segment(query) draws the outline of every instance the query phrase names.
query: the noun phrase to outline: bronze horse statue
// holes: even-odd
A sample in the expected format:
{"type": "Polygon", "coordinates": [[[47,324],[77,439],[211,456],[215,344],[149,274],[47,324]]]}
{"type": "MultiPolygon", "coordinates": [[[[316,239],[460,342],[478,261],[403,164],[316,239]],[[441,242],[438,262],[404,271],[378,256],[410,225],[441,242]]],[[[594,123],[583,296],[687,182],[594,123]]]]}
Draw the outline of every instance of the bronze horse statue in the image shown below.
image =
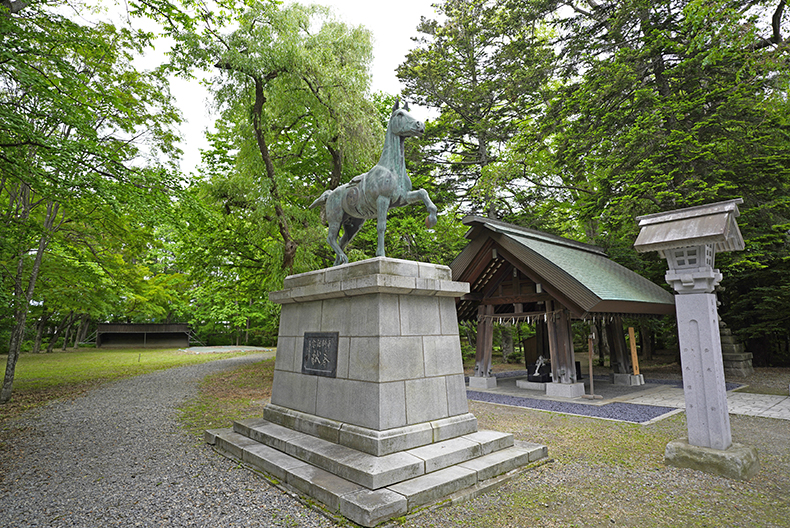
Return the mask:
{"type": "Polygon", "coordinates": [[[423,201],[429,213],[425,225],[431,229],[437,222],[437,209],[424,189],[412,190],[412,184],[405,167],[405,138],[423,135],[425,128],[424,124],[408,115],[408,103],[402,110],[397,100],[388,124],[382,155],[377,165],[367,172],[355,177],[349,182],[332,190],[327,190],[311,204],[310,209],[325,203],[325,216],[328,223],[328,242],[337,255],[333,266],[349,263],[344,249],[357,233],[366,219],[376,218],[378,235],[376,256],[385,256],[384,238],[388,209],[423,201]],[[342,225],[344,233],[338,244],[338,236],[342,225]]]}

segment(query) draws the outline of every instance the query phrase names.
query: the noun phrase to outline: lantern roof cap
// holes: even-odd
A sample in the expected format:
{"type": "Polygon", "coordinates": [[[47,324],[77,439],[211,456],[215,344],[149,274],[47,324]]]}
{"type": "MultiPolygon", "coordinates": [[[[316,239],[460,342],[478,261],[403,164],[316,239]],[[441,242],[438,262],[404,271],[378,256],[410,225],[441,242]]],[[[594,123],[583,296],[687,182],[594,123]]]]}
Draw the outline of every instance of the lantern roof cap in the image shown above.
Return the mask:
{"type": "Polygon", "coordinates": [[[744,250],[744,241],[735,219],[739,216],[738,204],[744,203],[741,198],[731,200],[637,217],[638,224],[641,229],[634,245],[635,249],[640,252],[657,251],[663,255],[665,250],[708,244],[713,246],[716,252],[744,250]]]}

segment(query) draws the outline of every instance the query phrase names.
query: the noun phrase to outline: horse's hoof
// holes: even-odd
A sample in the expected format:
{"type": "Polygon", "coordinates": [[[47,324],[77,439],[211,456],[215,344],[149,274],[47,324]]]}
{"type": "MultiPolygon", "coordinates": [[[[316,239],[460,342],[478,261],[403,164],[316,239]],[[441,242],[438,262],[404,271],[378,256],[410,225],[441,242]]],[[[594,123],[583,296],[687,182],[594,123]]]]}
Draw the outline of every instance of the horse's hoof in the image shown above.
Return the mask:
{"type": "Polygon", "coordinates": [[[429,216],[430,217],[426,217],[425,224],[428,229],[433,228],[436,224],[437,223],[437,219],[436,218],[432,218],[429,216]]]}

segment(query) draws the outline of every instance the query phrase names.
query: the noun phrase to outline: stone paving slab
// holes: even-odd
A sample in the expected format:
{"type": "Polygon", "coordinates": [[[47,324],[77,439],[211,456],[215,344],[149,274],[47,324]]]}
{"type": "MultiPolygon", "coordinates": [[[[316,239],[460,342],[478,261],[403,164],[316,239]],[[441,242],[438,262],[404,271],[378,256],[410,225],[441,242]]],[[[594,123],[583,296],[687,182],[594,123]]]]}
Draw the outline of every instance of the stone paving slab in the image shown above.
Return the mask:
{"type": "MultiPolygon", "coordinates": [[[[727,392],[728,412],[733,414],[775,418],[779,419],[790,420],[790,396],[743,393],[735,391],[727,392]]],[[[683,389],[666,387],[661,390],[645,394],[639,394],[627,399],[621,399],[635,404],[663,406],[685,409],[685,401],[683,389]]]]}
{"type": "MultiPolygon", "coordinates": [[[[596,394],[603,394],[603,398],[594,400],[580,398],[548,397],[541,391],[520,389],[516,385],[516,378],[499,377],[497,388],[488,390],[474,389],[481,392],[556,402],[565,402],[572,406],[579,405],[604,407],[616,402],[666,408],[685,409],[685,398],[683,389],[668,384],[650,383],[641,386],[629,387],[615,387],[606,382],[601,382],[596,376],[595,383],[596,394]]],[[[790,420],[790,396],[756,394],[729,390],[727,394],[728,412],[734,414],[790,420]]],[[[552,408],[552,412],[562,412],[564,411],[552,408]]],[[[570,410],[567,414],[578,414],[570,410]]],[[[590,383],[585,378],[585,383],[590,383]]],[[[593,413],[589,416],[597,416],[593,413]]]]}

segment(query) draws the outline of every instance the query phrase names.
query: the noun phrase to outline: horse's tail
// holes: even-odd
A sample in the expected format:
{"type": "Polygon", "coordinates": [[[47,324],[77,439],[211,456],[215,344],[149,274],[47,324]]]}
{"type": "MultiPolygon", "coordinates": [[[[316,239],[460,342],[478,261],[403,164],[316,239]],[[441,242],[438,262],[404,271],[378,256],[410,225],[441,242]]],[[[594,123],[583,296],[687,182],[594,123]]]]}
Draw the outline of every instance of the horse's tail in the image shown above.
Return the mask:
{"type": "Polygon", "coordinates": [[[327,200],[332,191],[331,189],[324,191],[321,196],[314,201],[309,207],[309,208],[313,208],[319,205],[324,204],[327,200]]]}

